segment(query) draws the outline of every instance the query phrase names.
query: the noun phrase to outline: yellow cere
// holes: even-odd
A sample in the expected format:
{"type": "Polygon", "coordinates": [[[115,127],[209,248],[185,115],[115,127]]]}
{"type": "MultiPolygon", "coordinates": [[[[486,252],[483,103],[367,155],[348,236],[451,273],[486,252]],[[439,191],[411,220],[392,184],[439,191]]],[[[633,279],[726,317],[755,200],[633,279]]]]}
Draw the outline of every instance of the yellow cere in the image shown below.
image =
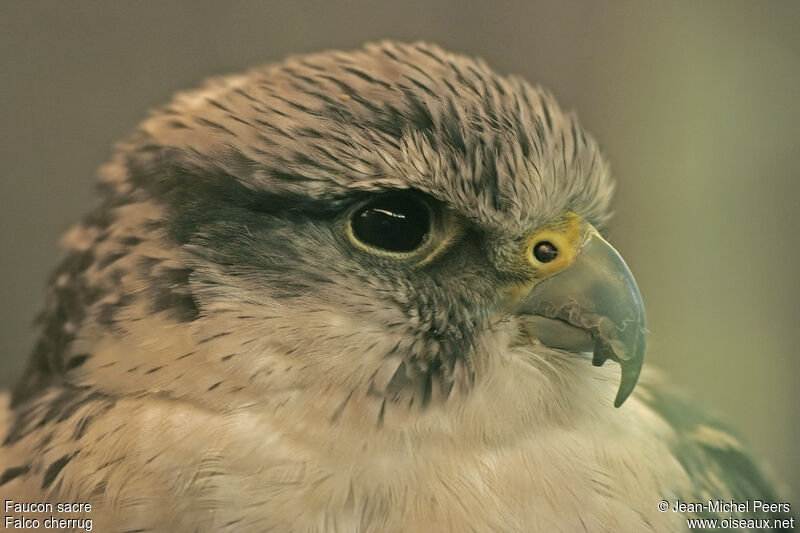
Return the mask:
{"type": "Polygon", "coordinates": [[[540,279],[549,277],[565,269],[571,265],[581,246],[583,234],[583,222],[580,216],[573,213],[567,213],[564,218],[552,225],[534,233],[527,239],[525,247],[525,258],[536,271],[536,277],[540,279]],[[533,251],[535,245],[544,241],[549,242],[556,247],[558,253],[555,259],[546,263],[542,263],[535,258],[533,251]]]}

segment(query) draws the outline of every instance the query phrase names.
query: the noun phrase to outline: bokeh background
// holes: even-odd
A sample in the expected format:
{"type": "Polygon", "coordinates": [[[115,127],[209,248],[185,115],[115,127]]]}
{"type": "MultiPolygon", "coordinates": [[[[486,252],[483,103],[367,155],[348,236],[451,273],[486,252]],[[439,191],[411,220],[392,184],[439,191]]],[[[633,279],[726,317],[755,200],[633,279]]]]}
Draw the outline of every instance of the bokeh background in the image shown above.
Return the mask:
{"type": "Polygon", "coordinates": [[[31,321],[42,302],[44,281],[58,259],[57,237],[94,203],[92,189],[96,168],[108,158],[113,142],[131,130],[149,108],[164,103],[175,90],[194,86],[205,77],[279,59],[288,54],[331,48],[352,48],[369,39],[433,40],[448,48],[482,57],[501,72],[519,74],[550,89],[566,109],[574,109],[603,146],[618,179],[615,222],[610,235],[637,278],[647,306],[651,337],[647,364],[662,367],[671,379],[739,427],[751,446],[793,490],[793,500],[800,505],[800,409],[798,335],[800,328],[800,208],[800,1],[615,1],[479,2],[474,0],[382,2],[55,1],[5,0],[0,3],[0,386],[8,386],[19,374],[36,335],[31,321]]]}

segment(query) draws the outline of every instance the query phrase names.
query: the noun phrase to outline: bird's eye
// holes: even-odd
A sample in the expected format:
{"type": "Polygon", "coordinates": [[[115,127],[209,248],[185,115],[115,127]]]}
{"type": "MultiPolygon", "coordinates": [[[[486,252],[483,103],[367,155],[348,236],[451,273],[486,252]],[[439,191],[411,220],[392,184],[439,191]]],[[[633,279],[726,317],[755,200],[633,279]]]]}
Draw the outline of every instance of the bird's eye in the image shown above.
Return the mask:
{"type": "Polygon", "coordinates": [[[554,260],[558,254],[558,250],[553,244],[548,241],[541,241],[534,245],[533,252],[534,257],[541,263],[548,263],[554,260]]]}
{"type": "Polygon", "coordinates": [[[384,251],[396,253],[406,253],[414,251],[424,243],[428,237],[431,226],[431,209],[423,199],[409,194],[396,193],[379,197],[367,203],[354,211],[350,222],[353,236],[364,245],[384,251]]]}

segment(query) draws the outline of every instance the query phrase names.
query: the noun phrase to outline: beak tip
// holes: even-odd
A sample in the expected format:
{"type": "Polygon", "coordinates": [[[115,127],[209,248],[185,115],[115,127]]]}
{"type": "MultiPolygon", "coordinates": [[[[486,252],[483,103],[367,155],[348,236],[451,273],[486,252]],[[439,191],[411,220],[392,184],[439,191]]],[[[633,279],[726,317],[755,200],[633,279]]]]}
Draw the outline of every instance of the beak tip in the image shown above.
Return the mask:
{"type": "Polygon", "coordinates": [[[614,402],[614,407],[619,408],[631,394],[635,388],[641,372],[643,359],[643,348],[642,354],[627,361],[620,361],[621,375],[619,387],[614,402]]]}
{"type": "Polygon", "coordinates": [[[624,388],[621,386],[618,391],[613,404],[615,408],[620,408],[627,399],[632,392],[633,388],[624,388]]]}
{"type": "Polygon", "coordinates": [[[592,362],[594,366],[601,366],[609,359],[619,364],[621,375],[618,390],[613,404],[617,409],[623,404],[635,389],[643,364],[644,356],[646,349],[646,329],[643,315],[637,328],[627,330],[628,335],[623,338],[615,338],[611,339],[605,338],[601,335],[596,335],[594,353],[592,362]]]}

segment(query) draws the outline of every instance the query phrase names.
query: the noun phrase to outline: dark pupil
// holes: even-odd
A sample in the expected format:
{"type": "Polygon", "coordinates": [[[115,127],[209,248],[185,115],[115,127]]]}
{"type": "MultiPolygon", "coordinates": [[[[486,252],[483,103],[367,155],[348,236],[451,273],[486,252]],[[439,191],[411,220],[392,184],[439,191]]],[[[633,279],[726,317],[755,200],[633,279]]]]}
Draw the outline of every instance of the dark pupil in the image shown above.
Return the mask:
{"type": "Polygon", "coordinates": [[[533,252],[535,257],[538,261],[543,263],[547,263],[555,259],[558,255],[558,251],[554,245],[547,241],[543,241],[538,243],[534,246],[533,252]]]}
{"type": "Polygon", "coordinates": [[[368,204],[356,212],[352,222],[353,233],[361,241],[371,246],[393,252],[408,252],[414,250],[421,244],[428,232],[430,222],[428,208],[419,200],[411,197],[398,195],[380,198],[368,204]]]}

